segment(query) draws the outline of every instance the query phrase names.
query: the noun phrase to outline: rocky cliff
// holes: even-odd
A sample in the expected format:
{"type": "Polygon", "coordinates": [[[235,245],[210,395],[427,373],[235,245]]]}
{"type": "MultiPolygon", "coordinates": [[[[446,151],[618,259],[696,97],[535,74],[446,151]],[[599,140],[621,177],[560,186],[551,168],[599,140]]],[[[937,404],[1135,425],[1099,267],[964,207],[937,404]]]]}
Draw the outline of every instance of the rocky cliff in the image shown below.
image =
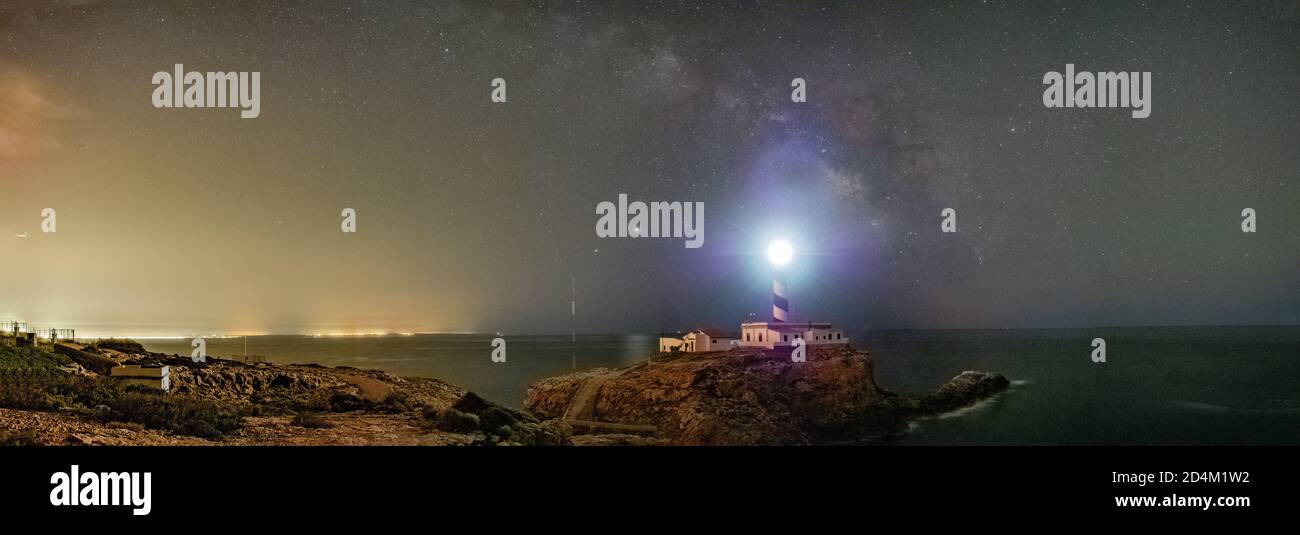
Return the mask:
{"type": "Polygon", "coordinates": [[[964,371],[932,395],[914,399],[881,389],[875,382],[870,354],[848,348],[818,348],[809,350],[806,362],[792,362],[786,352],[740,350],[706,353],[663,354],[641,363],[616,370],[596,370],[547,379],[534,384],[528,392],[524,408],[539,417],[630,426],[653,426],[672,444],[726,445],[809,444],[868,441],[900,430],[909,419],[956,409],[1005,389],[1009,382],[1001,375],[964,371]]]}

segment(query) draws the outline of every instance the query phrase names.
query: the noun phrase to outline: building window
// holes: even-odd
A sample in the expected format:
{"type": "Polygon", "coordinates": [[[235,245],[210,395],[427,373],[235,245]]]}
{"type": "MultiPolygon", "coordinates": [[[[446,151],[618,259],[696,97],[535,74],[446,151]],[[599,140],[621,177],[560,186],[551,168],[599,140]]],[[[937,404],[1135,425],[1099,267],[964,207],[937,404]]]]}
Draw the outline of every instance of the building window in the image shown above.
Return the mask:
{"type": "Polygon", "coordinates": [[[782,338],[782,342],[787,341],[789,340],[788,335],[783,335],[782,338]]]}
{"type": "Polygon", "coordinates": [[[747,332],[745,334],[745,341],[748,342],[750,341],[750,334],[751,333],[747,332]]]}

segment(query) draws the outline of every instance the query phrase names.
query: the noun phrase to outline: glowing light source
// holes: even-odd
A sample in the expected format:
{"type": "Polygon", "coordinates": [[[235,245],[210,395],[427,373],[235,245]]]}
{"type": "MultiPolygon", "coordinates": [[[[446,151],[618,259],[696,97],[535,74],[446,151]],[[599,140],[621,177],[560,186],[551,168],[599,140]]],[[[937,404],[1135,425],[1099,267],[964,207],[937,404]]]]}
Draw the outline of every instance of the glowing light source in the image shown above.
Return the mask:
{"type": "Polygon", "coordinates": [[[769,244],[767,251],[767,256],[770,262],[775,266],[780,267],[789,263],[793,256],[794,252],[792,246],[787,242],[783,240],[778,240],[769,244]]]}

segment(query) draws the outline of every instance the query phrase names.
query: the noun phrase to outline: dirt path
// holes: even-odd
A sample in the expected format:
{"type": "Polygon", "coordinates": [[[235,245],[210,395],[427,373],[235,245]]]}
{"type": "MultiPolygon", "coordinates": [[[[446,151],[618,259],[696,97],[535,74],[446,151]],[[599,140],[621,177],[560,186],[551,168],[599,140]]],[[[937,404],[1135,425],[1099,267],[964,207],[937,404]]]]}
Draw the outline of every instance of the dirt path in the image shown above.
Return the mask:
{"type": "Polygon", "coordinates": [[[601,388],[610,380],[618,377],[628,370],[610,371],[593,375],[585,380],[573,397],[561,418],[572,426],[577,435],[599,435],[614,434],[622,436],[637,437],[637,441],[655,437],[659,434],[657,426],[606,422],[596,420],[593,414],[601,388]]]}
{"type": "Polygon", "coordinates": [[[592,376],[585,381],[574,396],[564,414],[562,419],[569,420],[592,420],[592,414],[594,410],[596,399],[600,389],[607,381],[620,375],[618,372],[607,372],[602,374],[592,376]]]}
{"type": "Polygon", "coordinates": [[[375,402],[383,402],[394,390],[393,386],[382,381],[368,377],[353,375],[341,375],[341,378],[358,387],[360,397],[375,402]]]}

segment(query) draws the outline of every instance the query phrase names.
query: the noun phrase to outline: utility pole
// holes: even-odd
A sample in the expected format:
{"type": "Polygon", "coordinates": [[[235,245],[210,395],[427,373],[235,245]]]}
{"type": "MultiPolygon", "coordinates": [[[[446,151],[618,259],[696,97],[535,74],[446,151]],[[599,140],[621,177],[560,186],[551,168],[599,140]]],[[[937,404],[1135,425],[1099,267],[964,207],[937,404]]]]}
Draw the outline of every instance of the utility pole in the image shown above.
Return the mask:
{"type": "Polygon", "coordinates": [[[571,369],[576,369],[576,279],[571,276],[571,364],[571,369]]]}

